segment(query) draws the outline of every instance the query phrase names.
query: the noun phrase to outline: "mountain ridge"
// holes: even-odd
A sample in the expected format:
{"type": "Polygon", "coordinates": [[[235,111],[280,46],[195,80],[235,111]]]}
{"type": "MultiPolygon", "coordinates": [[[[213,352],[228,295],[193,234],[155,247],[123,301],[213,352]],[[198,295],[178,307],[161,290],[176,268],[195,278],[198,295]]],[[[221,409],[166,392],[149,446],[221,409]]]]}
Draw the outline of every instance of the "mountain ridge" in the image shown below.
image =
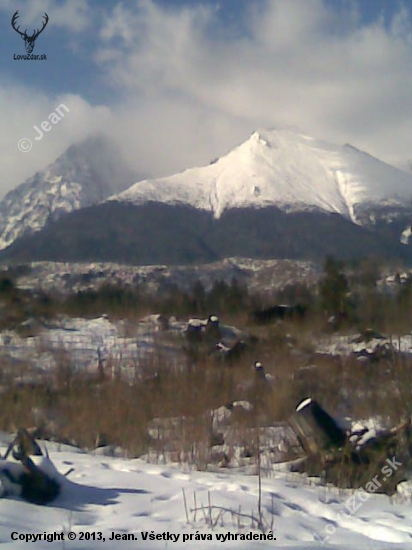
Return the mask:
{"type": "Polygon", "coordinates": [[[41,229],[49,222],[57,219],[66,213],[101,202],[112,194],[126,189],[138,176],[127,168],[117,147],[106,138],[100,135],[95,135],[71,146],[51,164],[8,193],[0,202],[0,249],[4,249],[18,238],[41,229]]]}
{"type": "Polygon", "coordinates": [[[162,178],[141,180],[122,192],[110,196],[102,202],[68,212],[56,219],[51,216],[43,228],[35,233],[21,236],[0,254],[2,261],[113,261],[134,264],[186,264],[213,261],[233,256],[248,256],[252,258],[284,258],[319,260],[330,254],[346,259],[375,255],[412,261],[412,175],[389,165],[348,144],[340,146],[287,130],[254,131],[250,138],[219,159],[206,166],[188,169],[178,174],[162,178]]]}
{"type": "Polygon", "coordinates": [[[349,144],[341,146],[288,130],[260,130],[253,133],[250,138],[207,166],[191,168],[167,177],[140,181],[122,193],[112,196],[107,200],[142,204],[149,201],[173,204],[186,204],[209,211],[218,219],[224,210],[234,208],[275,206],[289,212],[314,210],[341,214],[356,223],[360,223],[356,213],[359,206],[380,204],[404,207],[406,199],[412,206],[412,174],[396,168],[349,144]]]}

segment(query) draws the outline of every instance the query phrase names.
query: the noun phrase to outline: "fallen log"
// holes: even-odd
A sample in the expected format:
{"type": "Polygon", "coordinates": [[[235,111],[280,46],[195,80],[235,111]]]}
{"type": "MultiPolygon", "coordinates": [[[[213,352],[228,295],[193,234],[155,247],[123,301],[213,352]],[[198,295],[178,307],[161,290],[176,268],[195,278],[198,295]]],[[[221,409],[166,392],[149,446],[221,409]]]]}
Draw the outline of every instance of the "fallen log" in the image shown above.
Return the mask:
{"type": "Polygon", "coordinates": [[[0,461],[0,479],[3,497],[12,496],[18,496],[32,503],[43,505],[53,501],[60,493],[60,484],[58,479],[59,475],[52,464],[49,458],[43,454],[38,444],[27,430],[21,429],[18,433],[16,437],[9,445],[4,457],[0,461]]]}

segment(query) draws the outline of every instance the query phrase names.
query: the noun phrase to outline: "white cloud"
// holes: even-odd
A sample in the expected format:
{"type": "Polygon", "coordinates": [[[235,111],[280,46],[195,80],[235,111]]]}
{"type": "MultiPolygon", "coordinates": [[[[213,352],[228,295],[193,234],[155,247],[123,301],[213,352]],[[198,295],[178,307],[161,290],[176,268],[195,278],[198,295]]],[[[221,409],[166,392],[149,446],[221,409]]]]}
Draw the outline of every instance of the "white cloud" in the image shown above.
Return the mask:
{"type": "MultiPolygon", "coordinates": [[[[164,10],[150,0],[138,1],[138,9],[116,8],[114,17],[109,13],[101,32],[102,47],[98,54],[109,65],[111,81],[131,97],[144,97],[156,126],[156,103],[163,104],[158,116],[165,117],[164,108],[181,110],[181,102],[187,101],[186,115],[190,113],[194,105],[218,126],[220,120],[237,120],[237,128],[278,125],[294,125],[321,136],[351,142],[385,158],[393,158],[408,154],[412,137],[412,55],[409,11],[402,7],[389,26],[381,19],[361,27],[358,13],[352,8],[343,14],[335,12],[320,0],[272,0],[249,9],[248,37],[225,36],[218,24],[215,10],[197,6],[180,10],[164,10]],[[400,132],[395,140],[396,128],[400,132]]],[[[192,155],[175,152],[188,164],[192,155]]],[[[172,152],[174,148],[172,131],[168,141],[172,152]]],[[[233,132],[230,139],[246,137],[233,132]]],[[[189,133],[194,126],[185,120],[189,133]]]]}
{"type": "Polygon", "coordinates": [[[28,34],[31,34],[33,29],[41,28],[42,18],[45,12],[48,13],[51,26],[60,28],[64,28],[73,32],[81,32],[91,24],[91,12],[89,8],[87,0],[68,0],[58,3],[54,0],[37,0],[34,2],[27,0],[22,0],[18,6],[14,0],[2,0],[0,10],[8,14],[12,14],[19,9],[19,18],[17,24],[23,32],[27,28],[28,34]]]}
{"type": "Polygon", "coordinates": [[[95,132],[106,130],[110,125],[111,114],[107,107],[91,106],[79,96],[68,94],[56,97],[49,97],[37,94],[33,96],[27,89],[20,87],[0,87],[0,95],[1,117],[3,126],[7,131],[0,134],[0,163],[2,167],[2,178],[0,186],[0,192],[3,194],[52,162],[71,144],[95,132]],[[41,128],[41,122],[49,120],[49,116],[62,102],[70,111],[62,110],[64,117],[48,131],[40,141],[35,139],[39,135],[34,126],[41,128]],[[29,139],[32,143],[32,149],[28,152],[23,152],[18,149],[18,142],[24,138],[29,139]]]}
{"type": "MultiPolygon", "coordinates": [[[[351,143],[385,160],[398,160],[411,156],[412,128],[412,49],[411,12],[402,6],[390,23],[380,18],[362,25],[356,2],[348,2],[347,12],[336,12],[322,0],[264,0],[249,3],[239,26],[223,26],[217,6],[194,3],[187,7],[163,7],[151,0],[113,3],[108,9],[102,6],[97,17],[85,0],[68,0],[52,8],[55,23],[78,31],[79,38],[92,28],[95,41],[94,58],[107,80],[93,85],[106,85],[113,92],[113,100],[107,108],[93,106],[76,95],[65,97],[72,112],[39,143],[38,154],[25,158],[23,167],[16,143],[56,107],[62,98],[31,96],[28,89],[5,86],[0,90],[0,114],[12,132],[8,137],[2,136],[1,161],[6,168],[6,187],[16,184],[59,154],[70,143],[101,127],[123,145],[126,154],[137,170],[158,175],[205,163],[230,149],[259,127],[292,126],[322,138],[351,143]],[[102,17],[100,28],[96,28],[96,18],[102,17]]],[[[25,17],[36,19],[53,6],[52,0],[24,3],[25,17]]],[[[14,0],[4,0],[1,9],[14,10],[14,0]]]]}

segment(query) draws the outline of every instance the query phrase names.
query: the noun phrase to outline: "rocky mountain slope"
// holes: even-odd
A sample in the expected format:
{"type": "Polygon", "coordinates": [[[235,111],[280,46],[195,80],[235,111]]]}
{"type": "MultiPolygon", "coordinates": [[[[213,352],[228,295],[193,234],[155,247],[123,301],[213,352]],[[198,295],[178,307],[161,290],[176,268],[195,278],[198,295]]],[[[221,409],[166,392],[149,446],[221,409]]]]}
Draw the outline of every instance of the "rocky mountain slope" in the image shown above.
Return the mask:
{"type": "Polygon", "coordinates": [[[0,203],[0,249],[4,249],[18,238],[40,230],[50,221],[56,220],[66,213],[99,203],[114,193],[120,192],[130,186],[137,176],[128,169],[118,150],[107,138],[96,136],[71,146],[53,163],[7,194],[0,203]]]}
{"type": "Polygon", "coordinates": [[[412,174],[389,165],[349,145],[338,146],[287,130],[257,131],[245,142],[209,165],[190,169],[169,177],[140,181],[125,191],[115,194],[100,204],[77,210],[56,221],[51,217],[42,231],[19,239],[0,255],[0,260],[103,261],[140,265],[157,264],[183,264],[216,261],[229,257],[276,258],[320,261],[329,253],[345,259],[375,255],[412,261],[412,247],[408,244],[412,233],[412,174]]]}

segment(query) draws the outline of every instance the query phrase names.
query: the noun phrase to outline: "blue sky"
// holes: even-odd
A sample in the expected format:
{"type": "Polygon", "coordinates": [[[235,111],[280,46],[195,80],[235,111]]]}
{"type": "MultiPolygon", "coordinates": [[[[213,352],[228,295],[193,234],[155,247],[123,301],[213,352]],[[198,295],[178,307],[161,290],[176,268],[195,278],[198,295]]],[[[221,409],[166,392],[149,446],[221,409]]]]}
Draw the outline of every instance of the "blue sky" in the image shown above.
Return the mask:
{"type": "MultiPolygon", "coordinates": [[[[98,38],[91,29],[97,29],[102,17],[109,14],[118,4],[135,8],[139,2],[135,0],[123,0],[119,2],[111,0],[90,0],[86,3],[90,8],[86,11],[79,10],[78,23],[87,18],[90,22],[91,33],[86,27],[82,33],[77,31],[70,37],[71,28],[61,29],[61,24],[53,29],[53,9],[64,6],[66,1],[47,2],[51,8],[45,7],[51,14],[50,27],[38,41],[35,53],[40,52],[40,44],[45,43],[42,52],[46,53],[46,43],[49,48],[48,62],[43,64],[29,63],[16,63],[10,54],[17,53],[25,53],[23,41],[12,29],[10,23],[11,16],[22,4],[18,23],[23,31],[27,25],[29,34],[41,24],[41,17],[34,20],[26,15],[23,2],[7,3],[13,7],[12,11],[3,9],[0,21],[0,37],[1,51],[6,53],[0,57],[0,73],[3,79],[20,81],[24,86],[29,78],[33,90],[44,91],[48,93],[79,93],[90,101],[96,102],[100,101],[109,102],[113,94],[102,82],[104,69],[96,65],[91,54],[98,46],[98,38]]],[[[195,6],[210,6],[218,16],[217,19],[224,30],[230,28],[232,33],[248,35],[244,19],[251,5],[255,5],[258,10],[267,3],[261,0],[187,0],[155,0],[156,4],[168,11],[182,9],[195,6]]],[[[393,16],[402,4],[394,0],[361,0],[356,2],[361,23],[370,23],[383,16],[387,25],[391,21],[393,16]]],[[[350,8],[353,3],[349,0],[326,0],[325,5],[341,13],[350,8]]],[[[41,10],[37,9],[33,12],[41,14],[41,10]]],[[[281,0],[285,2],[292,2],[295,0],[281,0]]],[[[75,10],[72,17],[76,17],[75,10]]]]}
{"type": "Polygon", "coordinates": [[[412,157],[412,1],[379,0],[89,0],[3,0],[0,4],[0,115],[6,131],[0,137],[0,159],[3,177],[0,187],[0,195],[51,162],[72,143],[99,131],[111,136],[122,146],[127,158],[139,172],[161,175],[204,163],[223,154],[261,127],[288,126],[337,142],[349,142],[387,161],[399,162],[412,157]],[[40,28],[43,14],[47,12],[50,19],[47,27],[37,40],[33,54],[47,54],[47,61],[16,61],[13,56],[25,54],[24,42],[11,26],[11,17],[18,8],[20,30],[40,28]],[[35,130],[62,102],[70,109],[69,113],[26,154],[17,149],[20,138],[33,138],[35,130]]]}

